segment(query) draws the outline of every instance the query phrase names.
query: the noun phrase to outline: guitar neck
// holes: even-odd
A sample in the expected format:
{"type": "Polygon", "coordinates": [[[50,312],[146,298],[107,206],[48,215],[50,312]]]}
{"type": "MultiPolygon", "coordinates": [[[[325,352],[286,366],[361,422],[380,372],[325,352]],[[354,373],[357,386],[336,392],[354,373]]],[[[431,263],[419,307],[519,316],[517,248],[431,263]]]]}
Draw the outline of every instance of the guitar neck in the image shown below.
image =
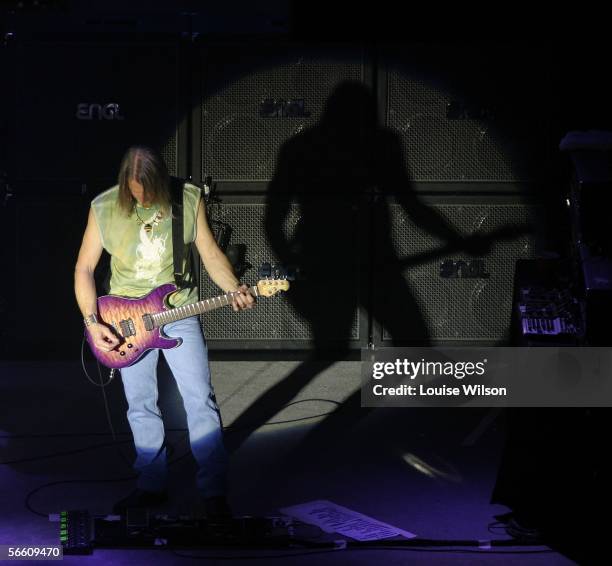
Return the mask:
{"type": "MultiPolygon", "coordinates": [[[[229,292],[222,295],[194,303],[158,312],[151,315],[154,322],[154,327],[160,327],[169,323],[199,315],[224,306],[231,305],[234,295],[239,294],[236,292],[229,292]]],[[[259,294],[256,286],[248,288],[248,292],[256,298],[259,294]]]]}

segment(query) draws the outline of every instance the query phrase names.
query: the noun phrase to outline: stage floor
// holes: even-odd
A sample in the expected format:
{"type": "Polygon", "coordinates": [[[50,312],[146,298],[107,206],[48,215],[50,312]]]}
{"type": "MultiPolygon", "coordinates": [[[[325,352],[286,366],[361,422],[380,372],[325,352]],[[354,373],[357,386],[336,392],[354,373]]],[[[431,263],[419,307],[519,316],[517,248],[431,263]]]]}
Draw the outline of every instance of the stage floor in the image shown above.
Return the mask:
{"type": "MultiPolygon", "coordinates": [[[[230,502],[235,515],[276,516],[281,508],[322,498],[429,539],[508,539],[503,529],[487,530],[495,515],[508,511],[505,507],[489,504],[503,442],[503,421],[494,410],[462,408],[362,409],[358,398],[360,362],[256,361],[212,361],[211,366],[215,391],[222,415],[230,457],[230,502]]],[[[2,390],[0,480],[0,545],[58,545],[58,525],[26,509],[25,500],[30,492],[48,483],[28,500],[33,510],[45,514],[68,509],[88,509],[93,515],[109,513],[113,503],[132,490],[134,480],[114,481],[131,476],[132,442],[125,414],[127,410],[119,375],[105,389],[118,443],[112,441],[101,389],[86,382],[79,362],[4,362],[0,362],[0,386],[2,390]]],[[[446,564],[563,565],[575,563],[553,551],[524,554],[522,548],[513,548],[502,551],[368,550],[318,552],[314,558],[299,549],[233,551],[206,549],[184,552],[201,557],[288,554],[296,556],[258,559],[258,563],[283,564],[372,564],[384,560],[386,564],[446,564]]],[[[164,416],[170,448],[170,501],[159,509],[171,513],[189,513],[195,496],[195,464],[189,452],[182,401],[164,362],[159,366],[159,405],[164,416]]],[[[187,564],[193,561],[166,550],[99,550],[89,557],[65,556],[65,564],[187,564]]],[[[98,381],[97,368],[90,364],[88,371],[98,381]]]]}

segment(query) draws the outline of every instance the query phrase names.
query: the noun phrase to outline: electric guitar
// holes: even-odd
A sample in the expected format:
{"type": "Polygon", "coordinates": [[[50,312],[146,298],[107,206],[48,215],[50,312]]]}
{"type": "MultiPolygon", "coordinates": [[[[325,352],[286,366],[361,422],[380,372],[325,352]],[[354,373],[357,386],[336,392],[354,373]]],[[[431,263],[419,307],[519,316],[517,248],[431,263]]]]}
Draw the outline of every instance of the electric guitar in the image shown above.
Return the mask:
{"type": "MultiPolygon", "coordinates": [[[[164,334],[163,328],[165,324],[198,315],[232,303],[234,292],[175,308],[168,307],[167,297],[178,289],[174,284],[165,284],[158,287],[142,298],[129,298],[112,295],[98,297],[98,321],[111,329],[121,342],[111,351],[103,351],[93,344],[89,332],[85,331],[88,342],[93,353],[100,363],[110,368],[118,369],[132,365],[137,361],[149,350],[157,348],[168,349],[178,347],[183,341],[179,338],[170,338],[164,334]]],[[[287,280],[260,280],[257,285],[247,290],[255,297],[270,297],[281,291],[286,291],[290,288],[287,280]]]]}

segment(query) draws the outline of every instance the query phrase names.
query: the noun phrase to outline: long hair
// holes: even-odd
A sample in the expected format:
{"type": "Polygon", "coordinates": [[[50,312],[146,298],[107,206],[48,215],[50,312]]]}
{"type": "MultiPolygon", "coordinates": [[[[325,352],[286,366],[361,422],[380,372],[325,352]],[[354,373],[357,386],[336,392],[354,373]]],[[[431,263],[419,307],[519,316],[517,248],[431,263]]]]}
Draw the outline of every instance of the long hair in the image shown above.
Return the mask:
{"type": "Polygon", "coordinates": [[[143,185],[146,200],[162,208],[164,212],[169,213],[171,206],[170,177],[166,166],[160,154],[151,148],[144,146],[132,146],[127,150],[122,159],[119,171],[118,180],[119,187],[118,200],[119,209],[128,216],[133,212],[135,200],[129,189],[129,180],[134,180],[143,185]]]}

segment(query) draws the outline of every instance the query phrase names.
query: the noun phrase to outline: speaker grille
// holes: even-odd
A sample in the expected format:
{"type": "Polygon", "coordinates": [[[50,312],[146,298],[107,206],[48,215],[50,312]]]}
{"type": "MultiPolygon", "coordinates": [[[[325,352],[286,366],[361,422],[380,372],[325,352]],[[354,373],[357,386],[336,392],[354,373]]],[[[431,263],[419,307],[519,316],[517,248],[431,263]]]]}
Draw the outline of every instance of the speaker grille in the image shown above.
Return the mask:
{"type": "Polygon", "coordinates": [[[405,164],[412,179],[422,181],[446,181],[469,180],[506,181],[515,180],[514,165],[510,157],[504,153],[499,141],[494,139],[492,130],[483,122],[478,120],[447,120],[446,113],[452,101],[452,94],[443,92],[419,80],[410,80],[396,71],[390,73],[388,125],[403,136],[405,164]]]}
{"type": "Polygon", "coordinates": [[[486,46],[471,44],[415,45],[386,51],[384,57],[387,73],[387,93],[386,124],[403,138],[405,163],[412,178],[417,181],[448,182],[459,181],[513,182],[541,177],[550,157],[553,99],[549,74],[551,56],[544,47],[492,44],[486,46]]]}
{"type": "Polygon", "coordinates": [[[203,155],[203,176],[207,174],[218,180],[258,181],[271,179],[276,165],[276,158],[282,143],[315,123],[320,117],[326,99],[340,82],[347,80],[359,81],[362,77],[361,53],[348,50],[333,49],[324,54],[311,48],[257,47],[243,45],[211,49],[205,65],[202,107],[203,155]],[[303,101],[306,116],[290,116],[264,117],[260,115],[261,103],[266,100],[285,101],[303,101]]]}
{"type": "Polygon", "coordinates": [[[178,159],[177,154],[177,141],[176,130],[163,146],[160,151],[161,154],[168,169],[169,174],[173,176],[178,176],[178,167],[177,163],[178,159]]]}
{"type": "MultiPolygon", "coordinates": [[[[236,348],[242,348],[241,342],[250,341],[280,340],[301,342],[313,340],[313,335],[310,323],[297,313],[283,293],[269,298],[261,298],[254,309],[235,313],[228,308],[215,310],[201,316],[202,327],[208,340],[232,340],[236,342],[236,348]]],[[[219,222],[231,226],[231,234],[230,245],[246,244],[246,261],[252,265],[245,273],[242,279],[253,286],[257,281],[259,268],[263,262],[275,263],[278,259],[272,251],[264,232],[265,203],[223,203],[209,206],[209,220],[214,233],[218,230],[219,222]]],[[[201,300],[220,294],[220,289],[212,282],[202,265],[200,276],[200,296],[201,300]]],[[[291,238],[301,218],[298,205],[292,205],[283,229],[287,238],[291,238]]],[[[354,314],[349,336],[328,336],[325,338],[343,340],[358,340],[360,336],[360,322],[357,309],[354,314]]],[[[356,285],[352,290],[357,296],[358,290],[356,285]]],[[[300,285],[299,281],[290,284],[300,285]]]]}
{"type": "MultiPolygon", "coordinates": [[[[485,279],[455,278],[444,278],[440,276],[440,265],[447,259],[469,261],[473,258],[463,253],[450,254],[409,267],[404,273],[407,282],[413,293],[427,324],[430,338],[434,340],[482,340],[491,341],[506,340],[508,336],[512,306],[514,268],[516,260],[534,258],[535,241],[529,234],[510,240],[498,241],[483,258],[486,272],[490,273],[490,277],[485,279]]],[[[534,224],[535,208],[524,204],[441,204],[431,206],[443,216],[462,234],[485,233],[510,225],[534,224]]],[[[398,205],[391,205],[391,237],[397,256],[402,258],[423,253],[443,246],[443,242],[422,230],[409,220],[398,205]]],[[[414,337],[409,334],[410,325],[406,325],[407,335],[395,338],[410,340],[414,337]]],[[[390,334],[384,328],[382,340],[391,340],[390,334]]]]}

